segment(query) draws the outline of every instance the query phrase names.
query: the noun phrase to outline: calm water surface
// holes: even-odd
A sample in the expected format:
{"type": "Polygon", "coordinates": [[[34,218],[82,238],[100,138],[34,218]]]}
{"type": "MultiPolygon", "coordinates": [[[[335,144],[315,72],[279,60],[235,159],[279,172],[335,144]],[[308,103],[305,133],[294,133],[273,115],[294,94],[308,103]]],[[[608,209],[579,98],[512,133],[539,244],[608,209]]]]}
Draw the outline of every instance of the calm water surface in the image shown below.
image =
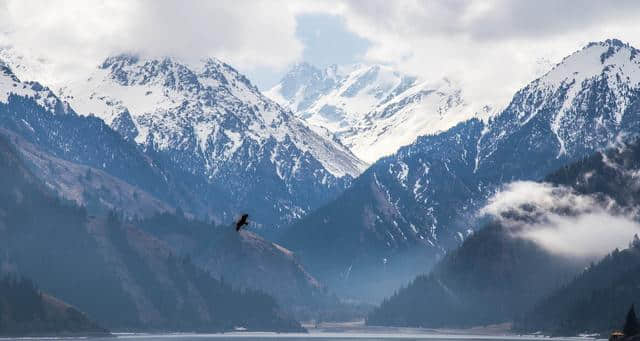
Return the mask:
{"type": "MultiPolygon", "coordinates": [[[[202,341],[206,340],[221,341],[227,340],[244,341],[269,341],[273,340],[302,341],[347,341],[351,340],[355,341],[416,340],[443,341],[561,341],[595,340],[591,338],[554,338],[530,336],[502,336],[480,335],[424,333],[393,331],[387,332],[353,332],[294,334],[252,333],[208,334],[117,334],[115,338],[22,338],[18,340],[37,340],[41,341],[48,340],[72,340],[105,341],[129,340],[134,341],[202,341]]],[[[0,340],[17,340],[0,338],[0,340]]]]}

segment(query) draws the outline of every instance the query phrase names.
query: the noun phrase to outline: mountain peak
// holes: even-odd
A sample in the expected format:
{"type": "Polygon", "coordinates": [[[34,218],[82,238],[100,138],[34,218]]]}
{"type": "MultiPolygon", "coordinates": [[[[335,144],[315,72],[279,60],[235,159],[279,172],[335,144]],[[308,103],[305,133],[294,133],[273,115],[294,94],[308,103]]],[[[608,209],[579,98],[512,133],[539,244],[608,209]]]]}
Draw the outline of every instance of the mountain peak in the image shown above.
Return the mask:
{"type": "MultiPolygon", "coordinates": [[[[508,140],[513,132],[525,126],[540,125],[551,131],[555,137],[556,158],[565,158],[585,150],[593,150],[619,133],[629,109],[634,105],[640,85],[640,60],[637,49],[617,39],[609,39],[604,41],[590,43],[581,49],[566,57],[547,73],[516,93],[506,110],[489,126],[496,126],[482,139],[491,140],[508,140]],[[587,130],[598,132],[598,139],[584,140],[582,133],[587,130]]],[[[489,146],[486,150],[480,153],[480,160],[494,152],[496,147],[489,146]]]]}
{"type": "Polygon", "coordinates": [[[596,41],[588,43],[585,47],[586,48],[592,47],[595,46],[602,46],[620,48],[626,47],[628,48],[632,48],[629,44],[615,38],[611,38],[603,41],[596,41]]]}
{"type": "Polygon", "coordinates": [[[257,219],[266,225],[276,225],[316,207],[364,170],[365,164],[357,158],[345,147],[312,131],[291,113],[264,96],[246,77],[232,67],[214,58],[206,58],[197,63],[188,63],[172,57],[149,58],[127,55],[120,55],[109,58],[87,78],[81,79],[61,89],[61,94],[72,103],[78,113],[98,116],[127,139],[174,162],[184,171],[207,181],[228,191],[229,205],[252,202],[259,207],[264,207],[263,215],[257,219]],[[256,198],[246,198],[252,192],[256,198]],[[270,181],[267,187],[263,181],[270,181]],[[311,200],[301,199],[303,195],[311,200]]]}
{"type": "Polygon", "coordinates": [[[99,68],[104,69],[121,68],[126,65],[132,65],[138,63],[140,58],[137,54],[122,53],[114,56],[107,57],[99,67],[99,68]]]}
{"type": "Polygon", "coordinates": [[[196,73],[186,65],[174,58],[166,56],[157,58],[142,58],[136,55],[126,54],[119,55],[107,58],[98,68],[107,71],[110,77],[118,83],[125,86],[135,86],[154,85],[159,86],[177,91],[185,91],[193,92],[197,91],[199,86],[196,73]]]}
{"type": "Polygon", "coordinates": [[[291,68],[288,73],[296,74],[297,73],[313,72],[320,71],[320,69],[311,64],[307,62],[299,62],[294,64],[291,68]]]}
{"type": "Polygon", "coordinates": [[[0,76],[8,78],[15,82],[19,82],[19,80],[13,72],[10,66],[4,60],[0,59],[0,76]]]}
{"type": "Polygon", "coordinates": [[[333,65],[321,70],[308,64],[297,64],[279,83],[265,94],[282,105],[288,107],[297,115],[318,131],[327,130],[334,135],[356,155],[367,162],[374,162],[382,156],[392,154],[400,147],[411,143],[420,135],[430,134],[447,129],[459,122],[473,116],[474,110],[470,109],[462,98],[460,89],[447,80],[431,82],[420,80],[414,76],[402,73],[388,65],[359,63],[346,66],[333,65]]]}
{"type": "Polygon", "coordinates": [[[566,57],[558,64],[553,67],[548,73],[541,77],[541,82],[555,88],[574,83],[578,85],[587,79],[591,79],[600,75],[605,75],[610,80],[623,76],[618,82],[625,83],[630,86],[635,86],[640,80],[640,74],[637,70],[640,64],[640,60],[637,57],[639,50],[617,39],[606,39],[608,40],[597,42],[591,42],[579,50],[566,57]]]}
{"type": "MultiPolygon", "coordinates": [[[[579,160],[617,141],[626,135],[635,135],[640,125],[640,117],[637,113],[640,102],[640,61],[632,47],[614,40],[593,44],[572,54],[542,77],[530,83],[515,94],[507,107],[487,121],[469,120],[441,133],[423,137],[389,157],[378,160],[339,198],[298,222],[283,239],[303,257],[303,261],[324,281],[334,286],[343,285],[345,291],[372,283],[385,271],[380,260],[405,264],[407,260],[414,260],[420,250],[433,250],[423,260],[459,243],[469,234],[469,222],[477,217],[477,210],[486,203],[489,195],[510,181],[540,179],[548,173],[570,162],[579,160]],[[340,225],[334,219],[345,205],[349,205],[351,214],[341,217],[340,225]],[[352,281],[346,285],[341,272],[352,267],[352,281]],[[327,244],[334,250],[330,256],[326,252],[327,244]],[[326,242],[318,245],[318,235],[326,242]],[[350,226],[346,233],[342,226],[350,226]],[[411,251],[402,255],[403,249],[411,251]]],[[[379,120],[397,115],[390,110],[385,114],[366,116],[379,120]]],[[[417,89],[433,94],[443,90],[425,86],[417,89]]],[[[425,116],[424,106],[418,115],[404,117],[425,116]]],[[[592,173],[584,180],[591,184],[592,173]]],[[[394,137],[400,136],[401,131],[397,131],[394,137]]],[[[415,272],[423,272],[417,266],[415,272]]]]}
{"type": "Polygon", "coordinates": [[[62,101],[47,87],[38,82],[33,81],[25,82],[21,81],[14,73],[8,63],[0,58],[0,103],[7,103],[13,95],[18,96],[32,98],[47,111],[53,114],[66,114],[72,112],[71,108],[69,107],[68,103],[62,101]]]}
{"type": "Polygon", "coordinates": [[[110,72],[110,77],[122,85],[128,86],[133,85],[155,85],[176,91],[185,91],[193,93],[201,91],[208,86],[215,88],[224,87],[228,88],[240,86],[254,93],[260,92],[246,77],[229,65],[213,57],[205,58],[196,63],[189,63],[172,56],[150,57],[144,58],[134,54],[122,54],[108,57],[98,68],[110,72]]]}
{"type": "Polygon", "coordinates": [[[592,42],[587,45],[583,50],[585,50],[596,47],[603,47],[607,50],[600,55],[600,60],[603,65],[606,61],[608,59],[622,50],[630,51],[630,60],[634,58],[640,51],[635,48],[629,44],[622,41],[618,39],[609,39],[599,42],[592,42]]]}

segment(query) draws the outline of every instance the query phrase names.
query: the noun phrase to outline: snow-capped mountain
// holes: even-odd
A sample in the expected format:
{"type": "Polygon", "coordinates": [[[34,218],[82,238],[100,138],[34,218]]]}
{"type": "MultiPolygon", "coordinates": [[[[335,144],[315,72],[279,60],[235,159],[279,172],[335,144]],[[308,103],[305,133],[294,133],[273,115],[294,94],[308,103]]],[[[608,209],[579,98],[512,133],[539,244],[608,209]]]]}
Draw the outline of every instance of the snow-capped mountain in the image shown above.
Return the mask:
{"type": "MultiPolygon", "coordinates": [[[[0,155],[0,168],[4,167],[4,173],[24,179],[16,182],[5,176],[1,180],[12,185],[27,184],[51,199],[55,212],[59,206],[76,213],[83,212],[84,218],[64,227],[73,229],[82,226],[81,233],[87,232],[108,248],[100,250],[108,258],[119,280],[112,287],[140,285],[126,275],[130,253],[118,254],[119,248],[109,248],[111,234],[101,230],[106,211],[115,211],[127,217],[148,218],[141,220],[135,219],[127,229],[135,231],[136,243],[140,250],[159,250],[153,234],[167,241],[162,246],[164,257],[173,252],[194,257],[196,264],[217,278],[222,276],[239,287],[256,289],[273,294],[285,303],[300,309],[307,305],[334,302],[324,290],[323,286],[307,273],[291,252],[248,231],[239,234],[226,223],[216,226],[207,221],[187,219],[180,213],[223,212],[233,206],[224,190],[208,183],[202,178],[183,171],[170,162],[162,164],[162,153],[145,153],[134,141],[126,140],[98,117],[78,115],[69,104],[61,100],[49,89],[35,82],[22,82],[5,63],[0,60],[0,155]],[[92,216],[89,230],[84,228],[85,219],[92,216]],[[77,203],[75,208],[68,202],[61,202],[58,197],[77,203]],[[226,257],[233,260],[228,262],[221,261],[226,257]],[[174,208],[183,207],[183,211],[174,208]]],[[[7,202],[25,207],[11,212],[40,229],[54,228],[60,230],[56,225],[47,225],[48,212],[41,216],[37,202],[22,199],[32,198],[5,186],[0,188],[7,202]]],[[[26,244],[12,244],[18,251],[38,246],[36,238],[21,238],[26,244]]],[[[131,297],[135,302],[146,299],[143,290],[137,290],[131,297]]],[[[143,315],[156,308],[150,304],[138,309],[143,315]]],[[[71,249],[93,245],[90,243],[70,243],[71,249]]],[[[153,258],[153,264],[164,264],[165,258],[153,258]]],[[[42,253],[38,251],[28,253],[37,258],[42,253]]],[[[71,239],[57,235],[66,243],[71,239]]],[[[55,255],[70,255],[69,250],[55,255]]],[[[0,214],[0,220],[7,218],[6,214],[0,214]]],[[[253,179],[247,179],[248,187],[252,184],[253,179]]],[[[0,228],[0,234],[8,230],[0,228]]]]}
{"type": "MultiPolygon", "coordinates": [[[[184,207],[185,211],[222,222],[231,220],[238,211],[251,211],[255,222],[267,230],[285,224],[334,198],[348,186],[353,178],[362,172],[366,165],[341,144],[316,134],[290,112],[262,95],[246,78],[228,65],[213,59],[208,59],[196,65],[188,65],[171,58],[141,59],[128,54],[107,58],[90,76],[62,86],[57,92],[59,99],[49,90],[36,83],[25,82],[16,87],[10,82],[3,82],[13,93],[40,101],[49,100],[48,107],[62,112],[67,101],[79,115],[98,118],[136,146],[161,169],[166,179],[161,199],[184,198],[170,203],[184,207]],[[37,96],[29,93],[40,89],[48,91],[37,96]]],[[[7,58],[7,64],[16,63],[17,77],[33,77],[33,70],[47,69],[45,65],[21,56],[13,49],[4,49],[1,54],[7,58]]],[[[46,123],[38,122],[47,137],[69,137],[70,127],[56,135],[46,131],[46,123]]],[[[83,157],[55,154],[74,161],[87,162],[83,157]]],[[[69,154],[88,142],[83,140],[72,146],[69,154]]],[[[128,175],[117,172],[110,174],[127,179],[128,175]]],[[[91,135],[84,127],[78,134],[91,135]]]]}
{"type": "Polygon", "coordinates": [[[70,109],[67,103],[62,101],[48,88],[43,86],[39,83],[35,82],[22,82],[13,72],[8,64],[0,58],[0,103],[8,103],[10,95],[32,98],[35,102],[46,110],[54,114],[64,114],[69,113],[70,109]]]}
{"type": "MultiPolygon", "coordinates": [[[[359,157],[368,162],[374,162],[381,157],[392,154],[401,147],[410,144],[419,136],[441,132],[461,122],[477,115],[476,110],[464,101],[460,88],[447,79],[434,82],[424,81],[412,76],[404,75],[387,66],[379,65],[357,65],[345,67],[330,66],[323,70],[318,69],[308,64],[303,63],[295,66],[283,78],[281,82],[265,93],[279,103],[290,108],[300,117],[317,129],[325,129],[332,133],[359,157]]],[[[487,107],[480,110],[482,116],[488,114],[491,110],[487,107]]]]}
{"type": "Polygon", "coordinates": [[[283,244],[300,254],[314,273],[326,282],[347,288],[354,287],[353,283],[344,281],[346,268],[351,279],[371,283],[377,274],[390,268],[403,269],[404,274],[396,274],[396,278],[410,280],[417,271],[424,271],[429,260],[434,260],[449,248],[456,245],[476,227],[470,222],[489,196],[504,183],[514,180],[539,180],[551,171],[606,147],[627,135],[637,135],[640,130],[640,55],[638,50],[617,40],[609,40],[590,44],[569,56],[543,76],[516,93],[504,111],[485,121],[474,119],[462,123],[440,134],[421,137],[392,156],[378,160],[340,198],[295,224],[283,239],[283,244]],[[326,249],[330,246],[332,257],[327,257],[326,249]],[[346,206],[349,214],[340,213],[346,206]],[[320,246],[316,240],[324,240],[320,246]]]}
{"type": "Polygon", "coordinates": [[[174,148],[192,138],[202,153],[211,155],[204,160],[207,174],[215,174],[220,171],[220,166],[229,160],[242,145],[256,142],[262,144],[271,138],[280,143],[289,138],[294,145],[303,152],[308,152],[322,164],[330,174],[340,178],[345,175],[356,176],[363,170],[363,164],[347,152],[342,146],[326,142],[309,132],[305,125],[265,97],[242,75],[228,65],[214,59],[208,59],[193,68],[170,58],[141,60],[134,56],[122,55],[109,58],[86,80],[61,88],[61,97],[69,101],[79,113],[98,116],[108,124],[118,128],[125,127],[132,130],[120,131],[126,136],[132,136],[138,144],[152,144],[159,150],[174,148]],[[219,148],[207,146],[210,142],[219,148]],[[126,122],[130,122],[134,125],[129,127],[126,122]]]}
{"type": "Polygon", "coordinates": [[[193,181],[174,169],[163,168],[131,142],[126,141],[99,118],[79,116],[66,102],[61,100],[48,88],[36,82],[22,82],[4,62],[0,61],[0,134],[9,137],[22,154],[23,158],[31,163],[32,171],[44,179],[46,184],[61,196],[86,207],[93,207],[95,202],[104,209],[117,209],[129,215],[140,213],[139,208],[152,206],[167,211],[167,205],[204,207],[202,201],[190,194],[186,185],[193,181]],[[124,206],[114,203],[138,202],[124,206]]]}
{"type": "Polygon", "coordinates": [[[119,55],[107,59],[87,78],[62,87],[59,95],[71,104],[78,113],[97,116],[127,139],[134,141],[145,150],[193,175],[208,179],[209,183],[222,191],[231,207],[218,218],[229,219],[232,211],[245,210],[253,212],[257,222],[270,226],[279,225],[300,216],[333,198],[348,186],[351,180],[362,172],[366,165],[342,145],[316,134],[291,113],[261,94],[244,76],[228,65],[214,59],[207,59],[196,65],[188,65],[171,58],[143,59],[130,55],[119,55]]]}
{"type": "MultiPolygon", "coordinates": [[[[639,111],[635,106],[640,88],[640,58],[636,49],[618,40],[608,40],[604,42],[591,43],[582,49],[567,57],[546,74],[516,93],[512,101],[502,114],[491,121],[478,144],[477,167],[491,168],[494,155],[498,150],[507,148],[542,154],[552,160],[570,159],[584,156],[613,142],[620,133],[638,134],[637,123],[639,111]],[[537,147],[537,151],[532,151],[532,146],[537,147]],[[542,146],[548,150],[541,150],[542,146]]],[[[520,169],[524,165],[513,165],[520,169]]],[[[539,158],[530,160],[538,163],[539,158]]],[[[509,170],[511,166],[502,166],[509,170]]],[[[508,163],[503,158],[500,162],[508,163]]],[[[544,175],[538,172],[538,176],[544,175]]]]}

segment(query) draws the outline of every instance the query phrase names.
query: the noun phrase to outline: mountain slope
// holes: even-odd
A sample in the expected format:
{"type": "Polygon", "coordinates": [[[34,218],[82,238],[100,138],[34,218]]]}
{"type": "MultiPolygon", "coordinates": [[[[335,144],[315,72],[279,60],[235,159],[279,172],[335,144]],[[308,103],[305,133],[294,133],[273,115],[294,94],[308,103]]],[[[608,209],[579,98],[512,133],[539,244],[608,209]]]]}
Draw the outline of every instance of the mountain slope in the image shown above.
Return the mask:
{"type": "MultiPolygon", "coordinates": [[[[516,321],[515,329],[526,332],[541,331],[552,334],[573,335],[580,333],[598,333],[605,334],[618,327],[629,305],[637,300],[640,264],[640,244],[636,237],[627,249],[614,251],[595,264],[591,266],[573,280],[549,295],[516,321]]],[[[637,217],[640,186],[637,175],[640,170],[640,141],[635,143],[622,145],[565,167],[547,177],[548,181],[573,187],[580,193],[611,199],[625,211],[637,217]]]]}
{"type": "Polygon", "coordinates": [[[88,319],[86,315],[80,312],[75,308],[49,295],[38,290],[31,280],[18,278],[14,275],[5,277],[0,281],[0,336],[14,336],[71,335],[84,336],[93,335],[98,336],[109,335],[108,331],[88,319]]]}
{"type": "MultiPolygon", "coordinates": [[[[168,168],[176,166],[182,171],[205,181],[197,186],[210,186],[220,191],[227,206],[218,212],[193,212],[209,214],[225,222],[239,211],[248,210],[257,222],[269,227],[280,225],[298,217],[333,198],[348,186],[352,178],[358,175],[366,166],[343,146],[314,133],[301,121],[264,96],[242,75],[228,65],[213,59],[208,59],[197,65],[187,65],[171,58],[155,59],[143,59],[133,56],[122,55],[109,58],[88,78],[62,88],[59,94],[81,114],[98,116],[126,139],[133,141],[168,168]]],[[[205,197],[204,202],[216,200],[205,197]]]]}
{"type": "Polygon", "coordinates": [[[136,222],[136,226],[166,242],[176,254],[190,257],[194,263],[216,278],[222,278],[236,287],[262,290],[274,296],[286,310],[299,314],[322,310],[323,305],[336,305],[336,301],[326,293],[326,288],[304,269],[292,252],[274,243],[267,241],[247,230],[236,232],[234,226],[216,226],[170,214],[161,214],[136,222]]]}
{"type": "Polygon", "coordinates": [[[472,182],[475,144],[474,139],[479,137],[482,129],[482,122],[475,120],[466,124],[460,125],[436,137],[421,137],[415,145],[422,151],[415,158],[406,148],[400,151],[397,158],[403,160],[395,162],[392,158],[382,159],[355,181],[353,185],[335,201],[312,213],[288,228],[280,243],[296,252],[312,273],[340,293],[368,299],[378,298],[414,277],[416,273],[425,271],[436,261],[436,255],[443,253],[448,241],[439,228],[440,224],[454,221],[459,218],[455,201],[476,193],[479,189],[467,185],[472,182]],[[466,173],[451,171],[467,169],[466,173]],[[449,183],[438,179],[452,179],[449,183]]]}
{"type": "Polygon", "coordinates": [[[373,325],[439,328],[447,327],[460,328],[502,323],[506,321],[512,321],[514,317],[530,308],[540,299],[572,278],[584,264],[555,256],[530,241],[513,237],[509,230],[498,224],[490,224],[464,242],[460,248],[450,253],[427,275],[420,275],[406,287],[399,290],[368,315],[366,324],[373,325]]]}
{"type": "Polygon", "coordinates": [[[46,186],[63,198],[84,207],[93,214],[100,213],[105,213],[111,210],[117,210],[129,217],[146,217],[162,212],[173,212],[174,208],[141,188],[130,184],[100,169],[66,160],[52,155],[45,151],[37,145],[29,142],[18,134],[0,127],[0,135],[9,139],[20,153],[26,164],[35,175],[44,182],[46,186]]]}
{"type": "Polygon", "coordinates": [[[590,44],[566,58],[549,72],[516,93],[512,101],[502,114],[491,120],[488,129],[479,142],[477,168],[493,169],[493,176],[523,176],[523,170],[534,169],[534,176],[540,177],[562,161],[580,159],[615,142],[620,133],[635,134],[638,126],[637,103],[640,79],[640,59],[637,49],[617,40],[608,41],[590,44]],[[516,163],[506,157],[525,154],[527,158],[517,158],[526,163],[516,163]]]}
{"type": "MultiPolygon", "coordinates": [[[[108,174],[142,190],[172,206],[205,207],[187,188],[193,186],[194,181],[193,177],[174,168],[162,167],[155,159],[139,150],[133,143],[123,140],[121,136],[95,117],[80,117],[64,102],[54,95],[52,91],[36,82],[24,82],[19,80],[6,65],[0,68],[0,126],[20,145],[32,150],[39,150],[58,159],[93,168],[108,174]]],[[[118,209],[133,215],[128,206],[124,205],[118,209]]],[[[53,184],[59,179],[49,179],[53,184]]],[[[210,189],[207,193],[216,191],[210,189]]]]}
{"type": "Polygon", "coordinates": [[[295,224],[282,239],[282,243],[299,254],[312,273],[331,286],[354,287],[354,282],[345,282],[340,274],[356,262],[363,267],[363,276],[369,282],[391,262],[405,262],[404,258],[414,258],[407,250],[423,254],[422,266],[407,269],[403,276],[397,276],[399,284],[411,278],[449,248],[458,245],[472,227],[476,211],[501,184],[515,180],[535,180],[568,163],[579,160],[613,143],[621,136],[637,133],[639,121],[640,58],[636,49],[617,40],[608,40],[600,43],[592,43],[568,57],[548,73],[516,93],[506,109],[486,122],[470,120],[438,135],[420,137],[413,144],[402,148],[394,155],[377,161],[338,199],[295,224]],[[340,207],[351,207],[349,220],[341,221],[332,220],[340,207]],[[344,256],[323,258],[323,248],[333,248],[334,253],[344,256]],[[373,198],[384,198],[385,205],[371,205],[373,198]],[[319,233],[323,235],[322,245],[314,245],[313,241],[319,233]],[[363,237],[375,232],[375,242],[363,237]]]}
{"type": "MultiPolygon", "coordinates": [[[[348,147],[359,157],[368,162],[374,162],[381,157],[392,154],[400,148],[413,142],[418,136],[440,132],[474,116],[476,111],[465,102],[460,89],[446,79],[436,82],[427,82],[408,75],[403,75],[387,66],[379,65],[358,65],[340,69],[334,65],[321,70],[304,63],[293,67],[274,88],[265,93],[279,103],[289,107],[300,117],[317,129],[326,129],[348,147]]],[[[490,109],[484,107],[483,116],[490,109]]]]}
{"type": "Polygon", "coordinates": [[[637,242],[623,251],[616,250],[596,264],[591,266],[572,281],[543,299],[534,307],[518,320],[514,327],[517,331],[534,332],[541,331],[553,335],[576,335],[580,333],[598,333],[604,336],[612,331],[620,328],[620,322],[624,317],[630,304],[637,302],[640,280],[638,273],[640,269],[640,246],[637,242]]]}
{"type": "Polygon", "coordinates": [[[128,223],[121,223],[116,215],[92,217],[88,215],[86,210],[59,199],[30,171],[14,147],[6,139],[0,138],[0,247],[3,251],[0,261],[3,267],[34,279],[48,292],[70,303],[89,314],[102,324],[111,328],[124,329],[203,330],[213,331],[228,330],[238,326],[259,330],[301,330],[299,324],[283,315],[272,298],[260,292],[248,290],[239,291],[226,284],[210,277],[186,259],[176,258],[166,244],[128,223]]]}
{"type": "MultiPolygon", "coordinates": [[[[541,331],[554,334],[575,335],[582,333],[605,333],[616,327],[631,302],[637,298],[638,268],[640,245],[636,238],[628,250],[615,251],[596,264],[584,269],[589,259],[565,251],[573,248],[558,238],[560,233],[548,237],[554,239],[561,250],[545,248],[539,239],[530,239],[530,232],[551,227],[558,231],[554,216],[567,219],[572,242],[584,247],[583,239],[597,238],[597,243],[602,245],[619,233],[612,225],[598,231],[600,235],[590,236],[587,227],[595,223],[587,219],[577,219],[584,214],[609,214],[608,224],[620,224],[622,218],[638,220],[638,192],[640,188],[637,176],[640,166],[640,140],[629,144],[622,144],[561,168],[544,178],[549,190],[543,196],[528,185],[526,193],[507,187],[506,192],[511,191],[510,200],[492,200],[491,206],[502,207],[498,213],[491,210],[495,220],[466,240],[459,249],[452,251],[427,275],[420,276],[407,287],[400,290],[369,315],[367,323],[385,325],[439,327],[457,327],[492,324],[513,321],[517,330],[529,333],[541,331]]],[[[631,230],[624,232],[630,242],[633,234],[631,230]]],[[[593,244],[588,249],[593,252],[593,244]]]]}
{"type": "MultiPolygon", "coordinates": [[[[86,208],[91,216],[103,216],[113,210],[121,213],[128,219],[152,217],[164,212],[163,217],[172,217],[174,211],[182,212],[181,206],[189,209],[188,216],[193,219],[193,211],[222,212],[230,207],[226,196],[204,179],[178,169],[171,163],[162,164],[162,155],[145,154],[131,141],[126,140],[97,118],[79,116],[70,109],[63,113],[55,113],[39,104],[41,97],[59,101],[49,90],[35,83],[21,82],[7,69],[7,73],[10,77],[0,78],[0,84],[9,84],[5,103],[0,102],[0,136],[5,136],[12,142],[31,173],[59,196],[86,208]],[[49,98],[34,92],[18,96],[14,88],[31,90],[31,86],[37,87],[49,98]]],[[[253,243],[249,243],[242,248],[247,257],[234,268],[213,272],[216,277],[228,277],[233,285],[262,290],[287,299],[282,303],[304,307],[328,297],[324,294],[320,285],[290,255],[256,236],[253,243]],[[256,266],[265,267],[267,276],[272,276],[272,280],[255,280],[255,270],[256,266]]],[[[240,251],[223,244],[209,244],[217,235],[209,224],[194,222],[195,227],[205,226],[205,234],[192,238],[188,221],[182,218],[173,228],[178,241],[189,239],[201,246],[196,250],[182,248],[183,244],[170,246],[174,253],[184,255],[198,255],[198,267],[207,271],[212,271],[204,265],[217,262],[216,257],[234,255],[240,251]],[[198,252],[210,250],[209,255],[198,252]],[[221,254],[222,249],[230,252],[221,254]]],[[[154,235],[156,231],[149,228],[150,234],[154,235]]],[[[168,244],[176,241],[169,239],[168,244]]]]}
{"type": "MultiPolygon", "coordinates": [[[[557,242],[561,250],[549,250],[537,239],[530,239],[531,231],[553,227],[554,215],[567,218],[572,242],[581,246],[582,240],[592,238],[581,225],[594,225],[592,221],[578,219],[579,215],[609,212],[609,224],[621,223],[620,218],[638,219],[638,172],[640,168],[640,140],[629,144],[623,144],[561,168],[544,179],[551,190],[542,195],[528,187],[526,193],[507,187],[506,192],[512,191],[509,202],[494,199],[491,204],[501,208],[494,220],[465,241],[460,248],[451,252],[427,275],[420,276],[407,287],[400,290],[369,315],[367,323],[381,325],[439,327],[462,327],[516,321],[516,329],[529,333],[541,331],[554,334],[575,335],[581,333],[606,332],[616,327],[630,303],[636,299],[638,278],[635,274],[638,267],[640,244],[636,240],[628,250],[613,253],[580,274],[589,259],[562,250],[573,249],[563,241],[557,242]],[[520,203],[514,196],[527,197],[520,203]]],[[[598,243],[607,243],[607,239],[618,233],[612,226],[598,232],[598,243]]],[[[634,232],[625,231],[630,240],[634,232]]]]}

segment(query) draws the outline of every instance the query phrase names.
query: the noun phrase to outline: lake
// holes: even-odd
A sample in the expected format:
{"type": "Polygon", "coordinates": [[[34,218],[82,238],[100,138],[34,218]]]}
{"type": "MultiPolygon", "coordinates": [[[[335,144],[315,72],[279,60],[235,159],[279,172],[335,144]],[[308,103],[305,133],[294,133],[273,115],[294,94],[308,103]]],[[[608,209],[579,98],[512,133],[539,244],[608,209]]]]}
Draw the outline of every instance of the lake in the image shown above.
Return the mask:
{"type": "MultiPolygon", "coordinates": [[[[352,340],[356,341],[413,340],[446,341],[591,341],[596,339],[588,337],[560,338],[552,338],[536,335],[521,336],[510,333],[510,324],[504,324],[460,330],[454,329],[438,329],[387,327],[377,327],[365,326],[363,321],[335,323],[324,323],[319,327],[309,324],[303,326],[309,330],[308,334],[291,333],[287,334],[248,332],[239,332],[220,334],[206,334],[184,333],[156,334],[124,333],[115,333],[116,338],[20,338],[21,341],[32,340],[36,341],[57,340],[115,341],[119,340],[142,341],[203,341],[207,340],[220,341],[230,340],[239,341],[268,341],[279,340],[294,341],[298,340],[311,341],[347,341],[352,340]]],[[[15,340],[11,339],[0,338],[0,341],[15,340]]]]}
{"type": "MultiPolygon", "coordinates": [[[[222,341],[226,340],[245,341],[259,341],[282,340],[294,341],[298,340],[311,341],[327,341],[334,340],[347,341],[352,340],[356,341],[413,340],[448,341],[543,341],[561,341],[594,340],[593,338],[585,337],[563,338],[552,338],[540,336],[488,335],[460,334],[448,334],[404,331],[400,332],[395,330],[386,332],[314,332],[306,334],[247,333],[205,334],[176,333],[172,334],[130,334],[124,333],[116,334],[116,338],[111,337],[107,338],[20,338],[20,340],[35,340],[39,341],[52,340],[76,340],[99,341],[129,340],[134,341],[200,341],[207,340],[222,341]]],[[[16,340],[1,338],[0,340],[16,340]]]]}

